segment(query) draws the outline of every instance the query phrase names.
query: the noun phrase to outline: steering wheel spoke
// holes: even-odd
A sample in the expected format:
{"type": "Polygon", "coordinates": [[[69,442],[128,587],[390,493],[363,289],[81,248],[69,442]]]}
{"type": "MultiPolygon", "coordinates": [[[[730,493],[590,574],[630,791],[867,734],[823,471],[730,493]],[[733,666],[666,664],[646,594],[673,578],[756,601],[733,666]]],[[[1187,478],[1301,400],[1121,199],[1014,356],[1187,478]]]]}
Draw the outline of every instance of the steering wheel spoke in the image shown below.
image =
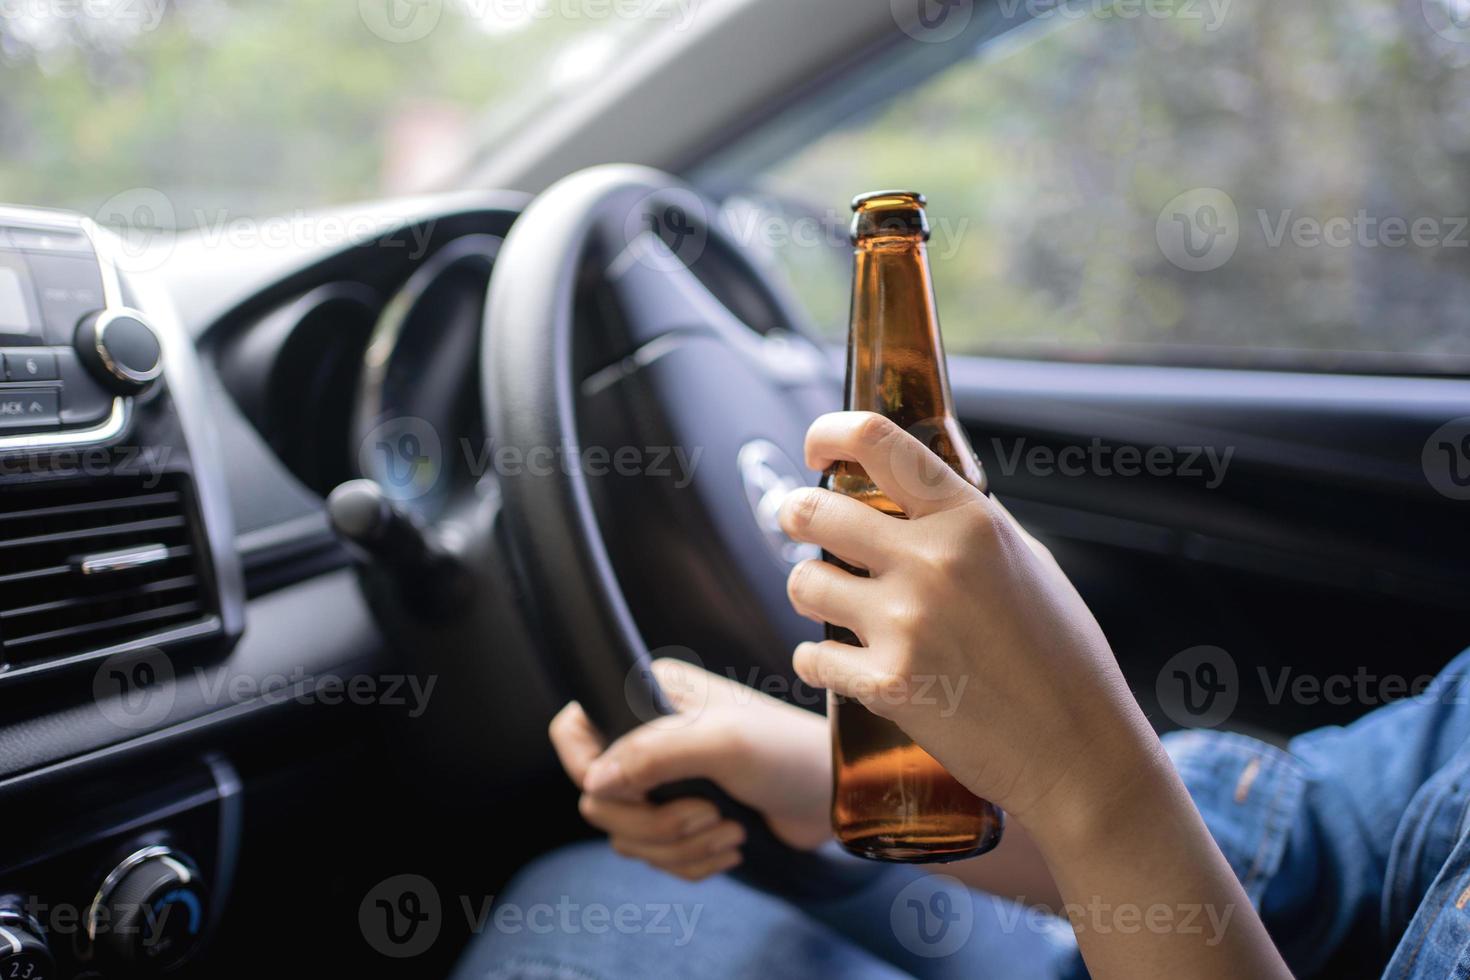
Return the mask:
{"type": "Polygon", "coordinates": [[[716,339],[782,387],[817,384],[833,375],[831,361],[817,345],[803,335],[784,330],[761,333],[728,308],[686,263],[690,257],[677,254],[660,237],[650,232],[639,235],[611,261],[605,273],[606,282],[618,299],[634,350],[672,334],[695,333],[716,339]]]}
{"type": "Polygon", "coordinates": [[[663,240],[649,231],[635,237],[609,264],[603,277],[613,292],[636,340],[645,342],[674,331],[710,331],[722,336],[750,332],[750,328],[725,306],[663,240]]]}

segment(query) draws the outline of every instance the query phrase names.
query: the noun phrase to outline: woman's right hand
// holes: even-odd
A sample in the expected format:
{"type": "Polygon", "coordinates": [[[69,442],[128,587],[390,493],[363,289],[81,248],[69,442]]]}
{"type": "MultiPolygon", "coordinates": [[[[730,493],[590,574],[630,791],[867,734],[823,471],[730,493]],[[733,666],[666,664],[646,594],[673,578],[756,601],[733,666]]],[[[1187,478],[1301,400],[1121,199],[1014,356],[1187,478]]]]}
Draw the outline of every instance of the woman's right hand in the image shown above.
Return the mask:
{"type": "Polygon", "coordinates": [[[678,713],[644,725],[608,746],[576,701],[565,706],[550,723],[551,740],[568,775],[582,791],[579,807],[587,821],[608,833],[612,848],[690,881],[731,870],[740,863],[745,830],[737,823],[722,817],[710,801],[690,798],[660,804],[648,802],[647,793],[658,786],[687,779],[707,778],[764,816],[778,838],[799,849],[813,849],[830,839],[829,797],[831,785],[830,742],[825,718],[678,660],[662,659],[653,664],[654,673],[678,713]]]}

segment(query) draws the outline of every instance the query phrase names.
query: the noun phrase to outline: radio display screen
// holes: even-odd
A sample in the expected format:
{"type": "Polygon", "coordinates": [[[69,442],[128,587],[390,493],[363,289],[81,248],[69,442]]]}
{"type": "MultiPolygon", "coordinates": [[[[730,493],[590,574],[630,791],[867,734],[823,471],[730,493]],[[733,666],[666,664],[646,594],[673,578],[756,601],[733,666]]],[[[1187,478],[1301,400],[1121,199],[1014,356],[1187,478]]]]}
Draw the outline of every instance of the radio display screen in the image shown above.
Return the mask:
{"type": "Polygon", "coordinates": [[[17,262],[5,261],[5,257],[0,257],[0,334],[15,335],[28,335],[38,332],[40,325],[34,311],[30,278],[24,265],[17,262]]]}

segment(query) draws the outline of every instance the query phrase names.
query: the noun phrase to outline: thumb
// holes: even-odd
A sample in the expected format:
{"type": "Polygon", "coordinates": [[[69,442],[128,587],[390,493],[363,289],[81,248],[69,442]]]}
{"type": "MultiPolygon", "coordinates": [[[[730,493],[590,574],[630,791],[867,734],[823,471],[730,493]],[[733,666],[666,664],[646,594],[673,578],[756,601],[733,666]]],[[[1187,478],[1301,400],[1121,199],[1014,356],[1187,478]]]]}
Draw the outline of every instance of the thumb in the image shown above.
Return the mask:
{"type": "Polygon", "coordinates": [[[649,791],[661,785],[686,779],[703,777],[718,781],[730,764],[741,752],[735,726],[728,724],[719,712],[708,712],[692,724],[674,729],[647,724],[616,741],[588,767],[582,789],[590,795],[633,802],[643,800],[649,791]]]}

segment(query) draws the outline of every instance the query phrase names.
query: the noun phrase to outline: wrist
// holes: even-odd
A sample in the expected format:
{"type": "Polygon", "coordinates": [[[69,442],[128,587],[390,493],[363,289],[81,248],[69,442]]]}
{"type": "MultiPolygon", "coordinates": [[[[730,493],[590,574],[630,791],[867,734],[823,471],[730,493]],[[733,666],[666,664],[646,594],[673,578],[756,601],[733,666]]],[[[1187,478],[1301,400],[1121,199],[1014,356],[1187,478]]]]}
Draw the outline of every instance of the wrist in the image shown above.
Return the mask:
{"type": "Polygon", "coordinates": [[[1065,774],[1056,780],[1046,795],[1022,814],[1014,815],[1036,842],[1048,861],[1064,864],[1098,854],[1119,841],[1120,830],[1151,826],[1181,799],[1189,799],[1160,741],[1141,716],[1135,724],[1126,725],[1111,738],[1094,741],[1088,753],[1079,753],[1065,774]]]}

